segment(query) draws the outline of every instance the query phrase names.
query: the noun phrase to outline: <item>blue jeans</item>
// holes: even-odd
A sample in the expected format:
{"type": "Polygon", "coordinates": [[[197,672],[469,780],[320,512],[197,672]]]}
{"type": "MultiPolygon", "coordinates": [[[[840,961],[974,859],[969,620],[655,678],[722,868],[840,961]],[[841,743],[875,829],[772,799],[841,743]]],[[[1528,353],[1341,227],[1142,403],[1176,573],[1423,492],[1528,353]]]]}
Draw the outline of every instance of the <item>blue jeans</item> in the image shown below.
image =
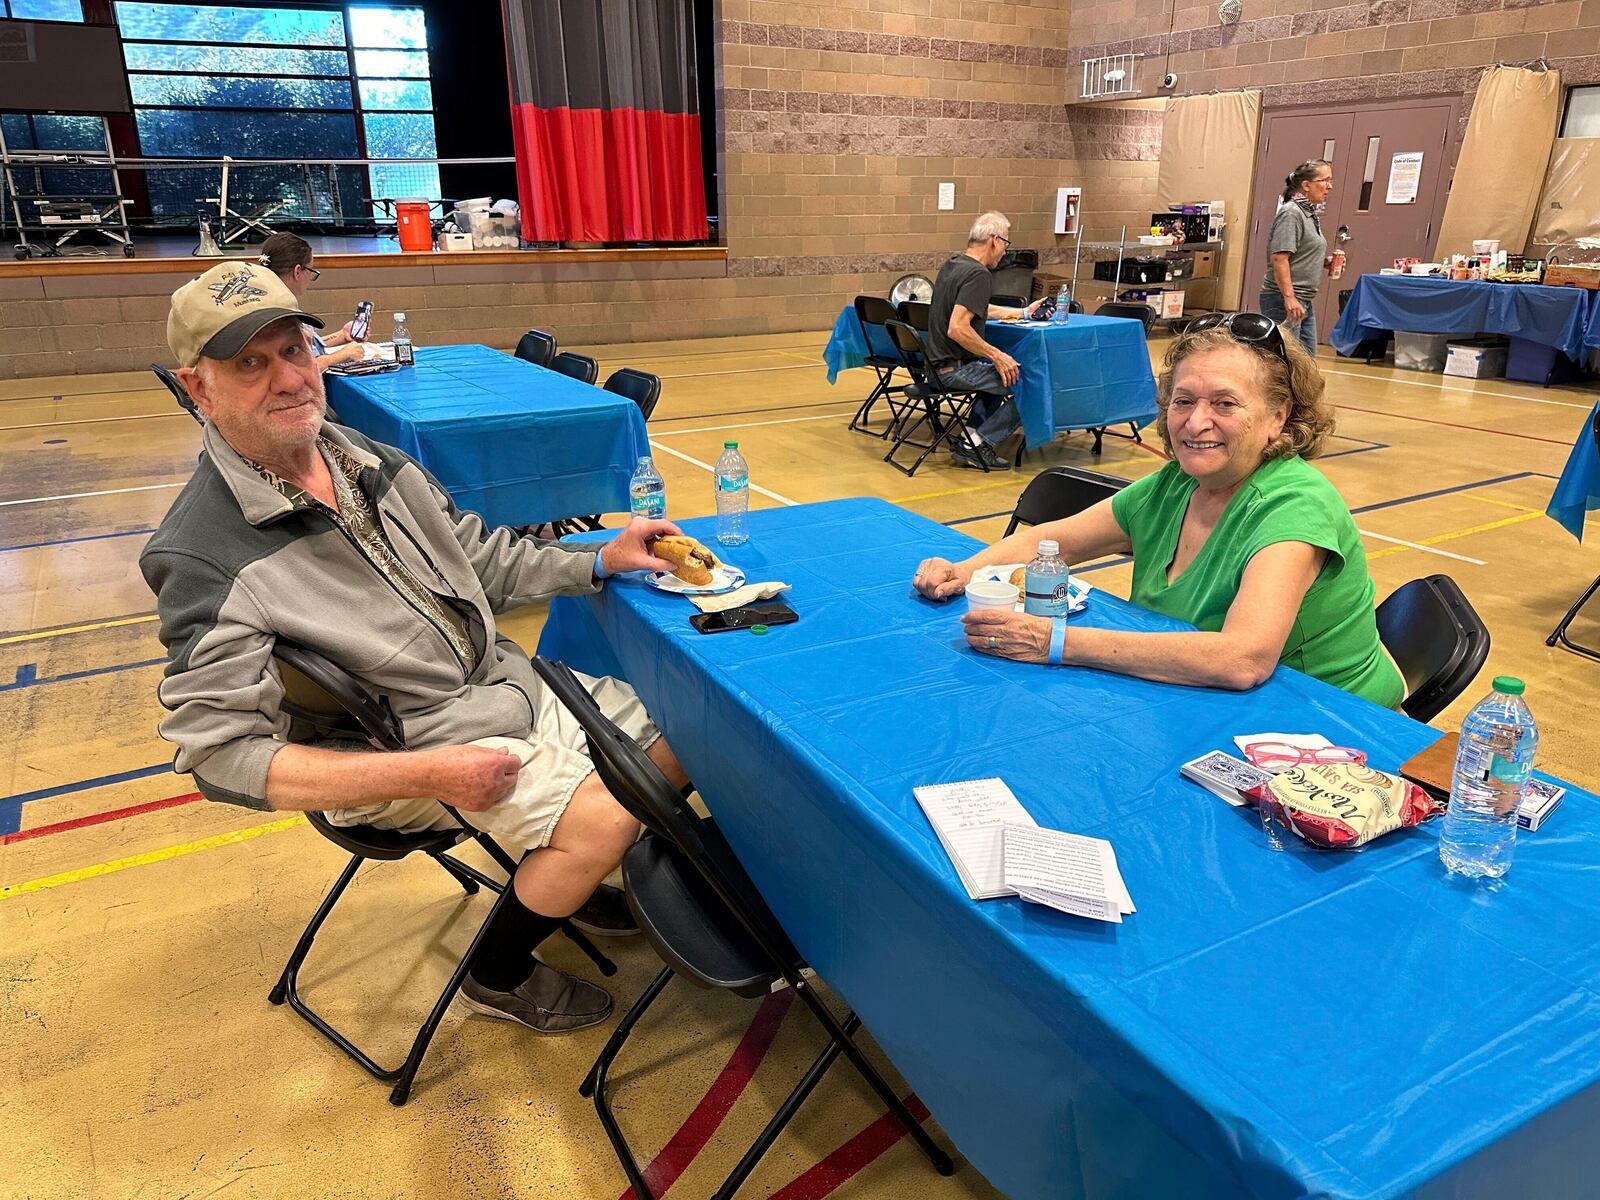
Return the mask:
{"type": "Polygon", "coordinates": [[[977,359],[938,372],[940,381],[949,386],[980,392],[974,408],[975,423],[968,429],[993,447],[1004,441],[1021,424],[1015,405],[995,366],[987,360],[977,359]]]}
{"type": "Polygon", "coordinates": [[[1303,301],[1305,312],[1304,318],[1296,325],[1288,322],[1285,298],[1276,291],[1261,290],[1259,300],[1261,313],[1278,322],[1292,333],[1296,333],[1304,349],[1315,359],[1317,351],[1317,330],[1313,305],[1311,301],[1303,301]]]}

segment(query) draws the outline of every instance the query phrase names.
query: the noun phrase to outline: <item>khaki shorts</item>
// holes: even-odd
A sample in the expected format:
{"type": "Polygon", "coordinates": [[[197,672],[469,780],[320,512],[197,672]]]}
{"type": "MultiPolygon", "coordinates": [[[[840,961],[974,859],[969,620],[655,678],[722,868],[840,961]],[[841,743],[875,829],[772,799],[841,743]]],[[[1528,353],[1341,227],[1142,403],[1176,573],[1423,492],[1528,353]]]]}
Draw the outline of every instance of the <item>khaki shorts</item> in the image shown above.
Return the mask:
{"type": "MultiPolygon", "coordinates": [[[[473,745],[509,750],[522,760],[517,782],[511,795],[484,812],[461,812],[462,819],[490,835],[515,857],[548,845],[579,783],[594,770],[584,733],[578,722],[548,689],[540,688],[532,731],[527,739],[496,737],[478,739],[473,745]]],[[[435,798],[393,800],[379,805],[329,811],[325,815],[333,825],[348,826],[363,824],[410,833],[456,826],[435,798]]],[[[631,686],[611,678],[594,678],[575,672],[605,715],[642,748],[647,748],[661,736],[631,686]]]]}

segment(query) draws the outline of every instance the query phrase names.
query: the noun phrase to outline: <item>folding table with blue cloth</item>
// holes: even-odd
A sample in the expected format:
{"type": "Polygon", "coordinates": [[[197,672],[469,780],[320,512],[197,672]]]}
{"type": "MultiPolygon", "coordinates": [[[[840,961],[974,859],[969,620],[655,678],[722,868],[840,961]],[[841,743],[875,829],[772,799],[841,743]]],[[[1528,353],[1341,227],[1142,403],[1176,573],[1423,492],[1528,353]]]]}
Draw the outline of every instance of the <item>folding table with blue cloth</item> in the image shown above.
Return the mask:
{"type": "MultiPolygon", "coordinates": [[[[1058,433],[1076,430],[1101,430],[1126,423],[1141,427],[1156,418],[1155,383],[1142,324],[1138,321],[1073,314],[1068,323],[987,321],[986,339],[1019,361],[1020,376],[1012,391],[1029,449],[1047,445],[1058,433]]],[[[865,365],[870,350],[852,306],[843,308],[823,353],[831,385],[840,371],[865,365]]],[[[869,334],[885,341],[885,346],[872,345],[870,353],[898,356],[878,327],[869,327],[869,334]]]]}
{"type": "Polygon", "coordinates": [[[418,348],[415,366],[390,373],[359,376],[324,375],[329,402],[345,425],[411,454],[439,481],[459,508],[479,513],[488,526],[537,524],[582,514],[628,511],[628,484],[639,457],[649,453],[645,423],[637,405],[631,400],[481,345],[418,348]]]}
{"type": "Polygon", "coordinates": [[[1586,356],[1584,345],[1594,312],[1596,293],[1577,288],[1368,274],[1360,277],[1328,339],[1342,355],[1354,355],[1363,341],[1385,339],[1395,331],[1466,335],[1491,332],[1552,348],[1580,363],[1586,356]]]}
{"type": "MultiPolygon", "coordinates": [[[[1578,432],[1573,449],[1558,481],[1545,513],[1582,541],[1586,512],[1600,509],[1600,404],[1597,404],[1578,432]]],[[[1546,641],[1547,645],[1561,644],[1588,657],[1600,659],[1600,652],[1572,641],[1567,635],[1568,628],[1578,613],[1600,588],[1600,576],[1578,598],[1546,641]]]]}
{"type": "MultiPolygon", "coordinates": [[[[1600,798],[1574,788],[1550,824],[1519,839],[1514,868],[1500,889],[1459,885],[1444,876],[1432,824],[1393,833],[1355,854],[1271,852],[1257,820],[1179,776],[1180,765],[1247,732],[1315,732],[1367,751],[1374,767],[1393,769],[1438,737],[1435,730],[1283,667],[1259,688],[1239,693],[1167,685],[1093,670],[1023,664],[973,653],[960,632],[961,602],[939,605],[912,596],[909,578],[924,556],[964,557],[978,545],[968,536],[878,500],[845,500],[751,513],[751,542],[728,555],[752,580],[783,579],[799,620],[763,635],[694,633],[687,602],[623,578],[592,598],[555,601],[539,651],[587,672],[620,672],[639,690],[740,859],[811,966],[856,1012],[962,1153],[1012,1200],[1287,1197],[1562,1197],[1592,1194],[1600,1164],[1600,922],[1600,798]],[[1042,826],[1110,839],[1137,911],[1118,926],[1088,921],[1014,899],[971,901],[912,794],[914,785],[1000,776],[1042,826]]],[[[1128,629],[1173,630],[1178,624],[1097,590],[1077,622],[1128,629]]],[[[709,521],[686,521],[685,531],[706,538],[709,521]]]]}

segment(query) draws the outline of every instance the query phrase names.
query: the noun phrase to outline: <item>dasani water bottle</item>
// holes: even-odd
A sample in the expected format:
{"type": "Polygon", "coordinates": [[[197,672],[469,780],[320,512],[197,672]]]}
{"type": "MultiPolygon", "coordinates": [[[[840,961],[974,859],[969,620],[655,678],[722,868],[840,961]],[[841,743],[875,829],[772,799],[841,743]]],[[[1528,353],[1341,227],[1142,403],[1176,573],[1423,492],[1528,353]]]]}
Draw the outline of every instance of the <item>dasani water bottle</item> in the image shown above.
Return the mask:
{"type": "Polygon", "coordinates": [[[1539,737],[1538,728],[1522,696],[1525,686],[1521,679],[1505,676],[1495,677],[1491,694],[1474,706],[1462,723],[1449,803],[1440,838],[1439,853],[1448,870],[1470,876],[1500,877],[1508,871],[1514,851],[1518,808],[1532,770],[1539,737]]]}
{"type": "Polygon", "coordinates": [[[749,499],[748,466],[738,450],[738,442],[726,441],[724,450],[714,466],[717,510],[717,542],[729,546],[740,545],[747,541],[746,517],[749,499]]]}
{"type": "Polygon", "coordinates": [[[664,517],[666,508],[664,481],[655,467],[651,456],[647,455],[640,458],[630,483],[630,507],[633,516],[659,520],[664,517]]]}
{"type": "Polygon", "coordinates": [[[1058,291],[1055,311],[1052,315],[1052,320],[1057,324],[1065,324],[1069,321],[1071,298],[1069,286],[1063,282],[1058,291]]]}

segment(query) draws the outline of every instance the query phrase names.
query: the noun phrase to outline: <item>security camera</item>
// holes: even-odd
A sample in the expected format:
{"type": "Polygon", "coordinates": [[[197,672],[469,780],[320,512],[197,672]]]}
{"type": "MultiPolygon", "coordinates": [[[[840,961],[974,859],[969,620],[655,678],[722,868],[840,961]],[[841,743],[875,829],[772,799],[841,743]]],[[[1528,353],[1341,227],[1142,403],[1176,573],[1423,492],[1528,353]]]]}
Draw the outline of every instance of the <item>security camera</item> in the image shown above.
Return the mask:
{"type": "Polygon", "coordinates": [[[1177,84],[1178,80],[1177,74],[1173,73],[1168,73],[1163,76],[1161,83],[1162,87],[1168,89],[1174,88],[1177,84]]]}

